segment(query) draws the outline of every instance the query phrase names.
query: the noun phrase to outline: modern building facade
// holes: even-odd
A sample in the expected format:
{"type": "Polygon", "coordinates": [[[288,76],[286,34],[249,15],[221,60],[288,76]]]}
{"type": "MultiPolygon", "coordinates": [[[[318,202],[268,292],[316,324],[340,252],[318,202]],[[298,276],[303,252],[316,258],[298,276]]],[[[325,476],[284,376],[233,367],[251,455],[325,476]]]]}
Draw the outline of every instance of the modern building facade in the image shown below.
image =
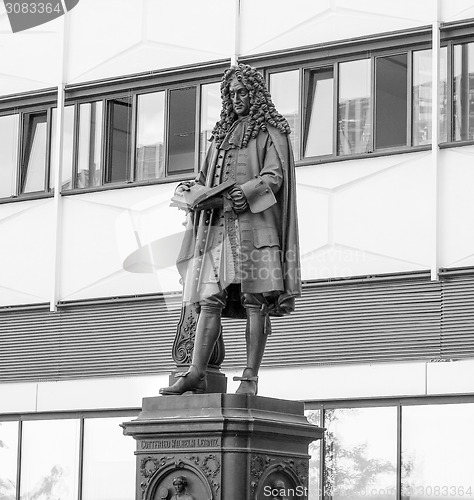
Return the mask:
{"type": "MultiPolygon", "coordinates": [[[[219,81],[223,71],[236,60],[258,67],[266,76],[276,107],[290,120],[296,162],[303,290],[295,315],[274,321],[261,373],[260,395],[306,401],[310,420],[327,428],[325,442],[311,446],[310,499],[456,499],[473,497],[474,335],[474,3],[470,0],[329,0],[284,2],[275,0],[81,0],[68,15],[21,33],[11,33],[5,8],[0,6],[0,244],[0,499],[127,500],[134,498],[134,442],[123,436],[119,423],[137,416],[142,397],[157,395],[173,366],[171,347],[179,318],[180,284],[174,265],[184,214],[168,205],[177,183],[196,174],[220,108],[219,81]]],[[[224,324],[227,356],[222,368],[231,380],[245,364],[244,326],[236,320],[224,324]]]]}

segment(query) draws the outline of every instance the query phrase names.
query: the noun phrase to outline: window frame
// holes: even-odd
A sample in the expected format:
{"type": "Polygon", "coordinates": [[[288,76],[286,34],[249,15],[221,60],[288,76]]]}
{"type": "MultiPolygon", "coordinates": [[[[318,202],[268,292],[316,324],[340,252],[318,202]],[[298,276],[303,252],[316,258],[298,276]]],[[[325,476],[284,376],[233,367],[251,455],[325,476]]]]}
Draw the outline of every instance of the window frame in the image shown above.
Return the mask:
{"type": "Polygon", "coordinates": [[[167,183],[195,179],[200,167],[201,101],[202,86],[213,83],[220,83],[223,71],[229,67],[229,60],[221,60],[196,66],[179,68],[112,79],[100,82],[89,82],[85,84],[72,84],[66,86],[65,106],[70,105],[78,106],[83,103],[102,101],[103,111],[101,154],[102,170],[101,185],[84,188],[76,187],[78,140],[79,133],[78,124],[78,112],[76,108],[75,113],[73,154],[73,183],[70,189],[61,190],[62,195],[69,195],[114,189],[167,183]],[[164,127],[164,163],[165,175],[160,178],[136,180],[136,150],[138,127],[138,96],[160,91],[165,92],[164,127]],[[184,89],[195,87],[195,96],[194,153],[193,170],[187,173],[168,174],[169,133],[170,91],[184,89]],[[129,95],[132,99],[131,126],[131,148],[130,169],[126,181],[112,182],[105,182],[107,165],[106,160],[108,143],[106,139],[109,135],[107,116],[108,101],[129,95]]]}
{"type": "MultiPolygon", "coordinates": [[[[265,73],[269,85],[271,75],[287,71],[298,70],[300,75],[299,98],[299,116],[298,121],[300,130],[299,145],[300,156],[295,156],[296,166],[301,166],[414,152],[427,151],[432,148],[431,144],[414,145],[413,128],[413,95],[412,91],[413,75],[413,52],[432,49],[431,42],[431,25],[418,28],[345,40],[309,47],[305,47],[241,58],[241,62],[260,67],[265,73]],[[372,85],[372,132],[370,152],[365,153],[341,155],[337,154],[337,128],[338,124],[337,109],[339,94],[339,63],[371,58],[372,85]],[[375,149],[376,106],[375,99],[375,60],[380,57],[395,55],[407,52],[407,145],[375,149]],[[310,112],[306,101],[309,89],[310,72],[333,68],[334,87],[333,97],[334,101],[333,154],[303,157],[304,137],[310,112]]],[[[441,25],[441,47],[446,49],[446,64],[447,68],[446,83],[446,122],[447,136],[446,141],[438,144],[441,149],[470,145],[474,145],[474,139],[454,141],[453,114],[453,57],[454,45],[466,43],[474,43],[474,36],[472,32],[474,21],[448,23],[441,25]]]]}
{"type": "Polygon", "coordinates": [[[52,109],[57,107],[57,88],[47,88],[41,90],[24,94],[17,94],[4,96],[0,96],[0,116],[18,115],[17,142],[17,148],[16,169],[14,173],[15,183],[15,188],[13,194],[7,197],[0,197],[0,204],[19,201],[52,197],[54,192],[54,186],[49,186],[49,174],[51,166],[51,154],[50,149],[51,145],[52,117],[52,109]],[[42,113],[47,112],[47,157],[45,167],[45,181],[43,190],[26,193],[20,193],[20,186],[22,171],[22,164],[24,156],[25,138],[25,132],[24,128],[25,116],[42,113]]]}
{"type": "MultiPolygon", "coordinates": [[[[412,130],[413,126],[412,108],[413,102],[412,90],[413,68],[413,52],[432,48],[427,41],[417,41],[417,44],[401,44],[396,46],[379,48],[375,46],[365,51],[356,51],[352,54],[340,54],[336,51],[334,55],[330,54],[318,61],[311,61],[296,65],[270,67],[266,69],[267,82],[270,82],[270,75],[293,70],[299,70],[300,78],[299,116],[298,120],[300,132],[298,143],[300,155],[296,160],[296,166],[302,166],[330,162],[381,156],[426,150],[430,149],[431,145],[414,146],[412,130]],[[338,154],[338,116],[340,69],[341,64],[365,59],[370,60],[371,114],[372,119],[370,145],[366,153],[338,154]],[[407,54],[407,108],[406,145],[375,148],[376,115],[377,111],[375,95],[376,89],[376,59],[402,54],[407,54]],[[332,137],[333,153],[317,156],[304,156],[304,138],[307,132],[311,111],[307,100],[310,90],[309,85],[311,73],[332,69],[333,77],[333,124],[332,137]]],[[[449,80],[449,65],[448,67],[448,82],[449,80]]]]}
{"type": "Polygon", "coordinates": [[[36,421],[73,420],[79,420],[78,453],[78,468],[74,472],[78,482],[78,498],[82,499],[83,472],[84,452],[84,442],[85,420],[105,418],[123,417],[124,421],[136,418],[140,412],[142,408],[131,407],[126,408],[106,410],[93,409],[95,410],[71,411],[47,412],[26,413],[0,414],[0,422],[16,422],[18,427],[17,438],[16,479],[16,498],[20,498],[22,456],[23,426],[24,422],[36,421]]]}
{"type": "MultiPolygon", "coordinates": [[[[402,498],[401,494],[402,490],[402,426],[403,408],[411,406],[443,405],[464,404],[474,404],[474,395],[470,394],[455,394],[451,395],[415,396],[350,399],[315,400],[305,401],[305,411],[316,410],[320,410],[320,427],[325,428],[325,410],[340,409],[357,409],[372,408],[393,407],[397,409],[397,427],[396,431],[397,435],[396,480],[396,500],[402,498]]],[[[319,475],[320,493],[318,497],[321,500],[325,498],[324,480],[325,478],[325,466],[326,434],[324,433],[322,438],[319,452],[320,454],[320,466],[319,475]]]]}
{"type": "Polygon", "coordinates": [[[52,140],[51,136],[52,128],[52,106],[45,109],[31,110],[21,113],[20,118],[20,138],[19,167],[17,170],[16,191],[16,195],[22,197],[26,195],[36,196],[41,193],[49,193],[53,191],[53,186],[49,185],[51,162],[51,146],[52,140]],[[28,192],[24,192],[25,185],[28,172],[28,166],[31,156],[31,151],[33,143],[33,139],[31,136],[31,129],[33,117],[45,115],[46,120],[45,157],[44,161],[45,163],[43,185],[43,189],[28,192]]]}
{"type": "Polygon", "coordinates": [[[73,183],[71,189],[63,190],[61,194],[65,195],[106,190],[134,186],[140,186],[158,184],[194,179],[199,169],[201,121],[201,90],[203,85],[220,82],[218,76],[205,79],[193,80],[186,82],[175,82],[171,84],[150,86],[143,88],[133,89],[90,98],[90,96],[83,96],[73,99],[67,96],[65,105],[72,105],[76,107],[75,112],[73,156],[73,183]],[[136,180],[137,157],[136,151],[138,128],[138,96],[164,91],[164,147],[163,151],[165,176],[159,178],[136,180]],[[193,170],[185,173],[168,173],[169,161],[170,109],[170,92],[190,88],[194,88],[195,96],[194,131],[194,149],[193,170]],[[103,107],[102,122],[101,159],[102,165],[101,186],[90,186],[86,188],[77,188],[76,181],[78,158],[79,118],[78,107],[82,104],[101,101],[103,107]],[[130,132],[130,153],[129,158],[130,164],[125,181],[107,182],[108,168],[107,158],[111,145],[110,141],[111,131],[109,126],[110,120],[110,101],[124,97],[130,97],[132,103],[130,132]]]}

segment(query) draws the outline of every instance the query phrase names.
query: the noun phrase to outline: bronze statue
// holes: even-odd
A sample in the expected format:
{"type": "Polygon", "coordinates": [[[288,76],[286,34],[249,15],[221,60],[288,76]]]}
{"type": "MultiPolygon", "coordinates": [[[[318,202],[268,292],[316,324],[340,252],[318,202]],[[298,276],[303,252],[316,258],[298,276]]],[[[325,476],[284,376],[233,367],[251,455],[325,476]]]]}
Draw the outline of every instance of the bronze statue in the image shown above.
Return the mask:
{"type": "Polygon", "coordinates": [[[296,204],[294,163],[289,138],[290,128],[285,118],[276,111],[262,75],[254,68],[243,63],[225,70],[221,85],[222,110],[220,119],[214,127],[212,141],[203,165],[195,182],[181,182],[176,191],[176,196],[191,194],[197,187],[201,190],[230,186],[224,191],[189,210],[187,216],[187,232],[176,264],[184,282],[183,302],[197,305],[200,312],[197,324],[192,362],[188,371],[179,375],[178,382],[159,391],[162,395],[174,395],[186,392],[202,393],[206,391],[206,369],[214,346],[220,334],[221,317],[246,318],[247,365],[243,372],[237,393],[257,394],[258,373],[270,328],[270,316],[282,316],[294,311],[294,300],[301,292],[296,204]]]}
{"type": "Polygon", "coordinates": [[[182,476],[178,476],[173,479],[172,484],[175,486],[176,494],[171,497],[171,500],[193,500],[193,497],[187,493],[186,486],[187,488],[187,481],[186,477],[182,476]]]}

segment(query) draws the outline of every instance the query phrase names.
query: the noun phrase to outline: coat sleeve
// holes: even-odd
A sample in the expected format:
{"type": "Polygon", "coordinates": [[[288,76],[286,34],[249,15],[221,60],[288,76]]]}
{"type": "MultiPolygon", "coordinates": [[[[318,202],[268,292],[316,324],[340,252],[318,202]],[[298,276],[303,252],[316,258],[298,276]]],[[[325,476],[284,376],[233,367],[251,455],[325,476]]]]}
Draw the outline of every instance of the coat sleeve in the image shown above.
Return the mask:
{"type": "Polygon", "coordinates": [[[281,188],[283,181],[283,174],[281,161],[274,145],[269,135],[261,133],[257,141],[257,147],[263,151],[262,167],[258,176],[245,183],[240,186],[247,200],[251,212],[256,213],[262,212],[278,202],[274,196],[281,188]],[[260,139],[263,138],[264,144],[260,139]]]}

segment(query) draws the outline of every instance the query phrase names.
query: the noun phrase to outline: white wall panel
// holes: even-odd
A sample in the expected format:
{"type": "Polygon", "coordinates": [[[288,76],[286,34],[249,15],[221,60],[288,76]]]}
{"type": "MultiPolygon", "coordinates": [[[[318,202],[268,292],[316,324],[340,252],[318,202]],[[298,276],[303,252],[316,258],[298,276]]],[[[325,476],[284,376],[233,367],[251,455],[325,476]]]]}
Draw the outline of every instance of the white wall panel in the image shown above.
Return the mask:
{"type": "Polygon", "coordinates": [[[184,0],[169,2],[162,0],[82,0],[71,13],[71,24],[69,32],[70,46],[68,56],[68,82],[73,83],[180,66],[221,59],[230,57],[233,52],[235,8],[233,1],[203,0],[199,2],[184,0]]]}
{"type": "Polygon", "coordinates": [[[333,228],[335,242],[373,254],[401,261],[406,270],[425,269],[429,267],[429,224],[430,218],[429,189],[430,154],[393,156],[393,166],[345,185],[335,191],[333,228]]]}
{"type": "MultiPolygon", "coordinates": [[[[414,363],[382,363],[371,365],[366,364],[339,366],[328,366],[274,369],[261,369],[259,379],[259,394],[269,397],[286,398],[293,400],[313,400],[400,396],[425,395],[425,363],[416,362],[414,363]],[[295,381],[315,381],[312,383],[295,383],[295,381]]],[[[229,391],[233,392],[234,388],[230,383],[229,391]]]]}
{"type": "Polygon", "coordinates": [[[177,0],[173,2],[150,0],[145,0],[147,8],[146,27],[146,36],[149,41],[160,43],[170,47],[178,47],[189,51],[191,57],[204,57],[208,60],[226,58],[231,56],[234,50],[235,0],[202,0],[198,2],[194,0],[177,0]]]}
{"type": "Polygon", "coordinates": [[[372,0],[325,0],[316,2],[307,0],[296,0],[292,2],[290,10],[285,0],[262,0],[258,2],[242,0],[242,39],[241,50],[244,55],[315,44],[397,30],[406,29],[431,23],[435,16],[434,0],[420,0],[416,2],[409,0],[403,0],[396,2],[383,2],[372,0]]]}
{"type": "Polygon", "coordinates": [[[10,384],[0,384],[0,413],[34,412],[36,410],[37,388],[35,383],[12,383],[10,384]]]}
{"type": "Polygon", "coordinates": [[[61,17],[45,24],[22,32],[12,33],[3,1],[0,5],[0,95],[6,95],[46,88],[57,85],[61,72],[62,30],[63,18],[61,17]]]}
{"type": "Polygon", "coordinates": [[[130,73],[129,69],[121,64],[119,56],[132,48],[141,42],[142,35],[143,1],[117,0],[81,0],[77,6],[71,11],[68,34],[67,71],[67,82],[84,81],[130,73]],[[111,74],[106,74],[102,68],[104,64],[112,64],[115,71],[111,74]]]}
{"type": "Polygon", "coordinates": [[[39,303],[48,301],[51,288],[53,266],[52,257],[53,253],[52,208],[52,199],[0,205],[0,239],[1,243],[0,258],[0,305],[39,303]]]}
{"type": "Polygon", "coordinates": [[[474,5],[472,0],[440,0],[441,6],[441,19],[446,22],[458,21],[459,20],[473,18],[474,16],[474,5]]]}
{"type": "Polygon", "coordinates": [[[429,395],[446,394],[451,394],[474,393],[474,380],[473,376],[474,370],[474,360],[470,359],[460,360],[454,362],[432,363],[427,363],[427,391],[429,395]]]}
{"type": "Polygon", "coordinates": [[[329,222],[330,218],[329,213],[330,208],[329,205],[330,191],[297,182],[298,204],[298,211],[300,242],[300,253],[303,258],[309,253],[328,244],[329,236],[329,222]]]}
{"type": "MultiPolygon", "coordinates": [[[[474,394],[472,373],[474,369],[474,360],[468,359],[455,362],[437,363],[414,362],[404,363],[360,364],[332,366],[289,368],[262,368],[259,389],[262,396],[311,401],[341,399],[384,397],[425,396],[448,394],[474,394]],[[318,384],[295,384],[294,380],[318,380],[318,384]]],[[[141,407],[141,397],[152,397],[157,395],[158,389],[168,383],[168,373],[161,373],[157,375],[53,382],[0,384],[0,413],[5,413],[94,409],[126,408],[141,407]]],[[[229,382],[229,392],[234,392],[238,384],[232,381],[232,377],[240,374],[241,370],[224,370],[229,382]]]]}
{"type": "Polygon", "coordinates": [[[429,193],[428,188],[430,161],[430,153],[417,153],[362,160],[356,160],[297,169],[298,177],[299,213],[303,279],[314,279],[409,271],[429,268],[429,193]]]}
{"type": "Polygon", "coordinates": [[[140,408],[142,404],[142,397],[157,397],[159,388],[168,385],[168,373],[145,377],[132,377],[108,378],[59,382],[49,382],[37,384],[37,407],[36,411],[73,410],[80,408],[87,409],[134,408],[140,408]]]}
{"type": "Polygon", "coordinates": [[[64,201],[63,244],[61,295],[62,300],[141,294],[180,290],[179,277],[175,267],[175,262],[181,239],[179,233],[183,232],[184,212],[168,206],[176,184],[163,185],[126,189],[66,197],[64,201]],[[124,263],[131,254],[138,251],[138,255],[129,271],[124,269],[124,263]]]}
{"type": "Polygon", "coordinates": [[[442,150],[440,156],[441,160],[440,177],[440,267],[461,267],[474,265],[474,198],[473,194],[474,178],[474,146],[442,150]]]}

